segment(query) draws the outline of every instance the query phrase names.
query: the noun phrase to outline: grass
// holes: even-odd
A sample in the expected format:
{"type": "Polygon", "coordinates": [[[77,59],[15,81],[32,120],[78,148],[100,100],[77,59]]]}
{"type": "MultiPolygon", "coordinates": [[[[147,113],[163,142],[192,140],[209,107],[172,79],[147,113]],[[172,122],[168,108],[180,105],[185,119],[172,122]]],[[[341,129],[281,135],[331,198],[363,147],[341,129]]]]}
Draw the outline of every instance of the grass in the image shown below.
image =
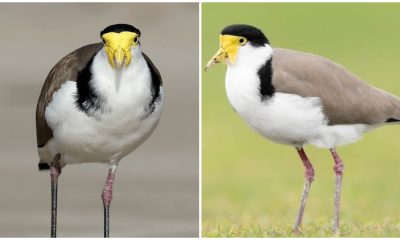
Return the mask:
{"type": "MultiPolygon", "coordinates": [[[[224,226],[210,227],[207,225],[203,227],[207,237],[317,237],[333,237],[331,227],[325,220],[317,221],[304,227],[301,234],[294,234],[291,227],[283,222],[279,227],[276,223],[269,223],[269,221],[260,219],[255,220],[253,219],[246,219],[247,223],[235,224],[226,223],[224,226]]],[[[347,236],[358,237],[379,237],[383,236],[388,237],[398,237],[400,232],[400,222],[395,222],[393,224],[391,219],[387,219],[387,221],[381,224],[373,223],[362,223],[346,222],[341,224],[341,230],[340,234],[334,236],[349,237],[347,236]]]]}
{"type": "MultiPolygon", "coordinates": [[[[202,235],[206,237],[294,237],[291,231],[297,212],[303,184],[303,168],[294,149],[265,140],[250,129],[230,107],[225,96],[224,81],[225,66],[220,65],[203,74],[202,85],[203,92],[202,161],[202,235]]],[[[341,64],[370,83],[400,96],[400,3],[375,4],[337,3],[204,3],[202,29],[203,34],[202,62],[204,66],[217,49],[219,32],[224,26],[234,23],[248,23],[263,29],[273,46],[289,48],[316,53],[327,57],[341,64]]],[[[337,149],[345,163],[345,168],[341,212],[341,237],[400,237],[400,155],[400,126],[388,126],[369,133],[358,143],[337,149]]],[[[302,235],[306,237],[331,237],[334,188],[333,162],[328,151],[307,146],[306,150],[316,170],[316,176],[310,194],[306,209],[302,235]]]]}

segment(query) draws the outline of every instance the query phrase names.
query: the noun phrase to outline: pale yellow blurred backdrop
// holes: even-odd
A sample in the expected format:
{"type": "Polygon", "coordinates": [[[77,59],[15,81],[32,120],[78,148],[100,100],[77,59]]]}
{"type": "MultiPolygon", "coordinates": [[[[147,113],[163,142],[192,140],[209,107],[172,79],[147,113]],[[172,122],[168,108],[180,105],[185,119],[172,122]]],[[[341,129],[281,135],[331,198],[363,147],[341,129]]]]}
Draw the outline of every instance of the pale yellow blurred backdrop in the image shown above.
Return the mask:
{"type": "MultiPolygon", "coordinates": [[[[1,3],[0,8],[0,145],[0,237],[48,237],[50,228],[50,179],[48,173],[37,171],[38,157],[36,151],[35,122],[35,106],[41,87],[48,72],[59,59],[80,46],[99,41],[99,32],[106,26],[117,23],[128,23],[142,30],[142,47],[159,69],[164,81],[166,100],[161,122],[152,136],[133,153],[122,160],[118,169],[111,208],[111,237],[193,237],[198,236],[198,15],[198,3],[151,3],[147,4],[133,3],[116,4],[90,3],[57,4],[53,3],[25,3],[13,4],[1,3]]],[[[100,196],[107,172],[107,167],[99,164],[83,164],[65,167],[60,178],[59,194],[58,237],[102,237],[103,211],[100,196]]]]}

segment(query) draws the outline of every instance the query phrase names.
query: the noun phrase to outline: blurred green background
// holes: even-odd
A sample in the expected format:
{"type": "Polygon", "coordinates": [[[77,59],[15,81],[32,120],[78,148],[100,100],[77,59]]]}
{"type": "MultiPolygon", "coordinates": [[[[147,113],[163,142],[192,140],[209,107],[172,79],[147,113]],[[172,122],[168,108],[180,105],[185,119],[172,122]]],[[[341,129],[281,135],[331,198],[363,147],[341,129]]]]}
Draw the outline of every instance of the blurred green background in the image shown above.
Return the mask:
{"type": "MultiPolygon", "coordinates": [[[[269,237],[292,236],[291,229],[297,213],[303,184],[303,168],[295,150],[290,147],[276,144],[264,139],[247,127],[245,123],[230,107],[225,94],[224,81],[226,66],[219,64],[203,74],[202,85],[202,213],[203,236],[248,237],[269,237]]],[[[274,47],[288,48],[322,55],[342,65],[371,84],[400,96],[400,3],[202,3],[202,63],[204,67],[209,59],[218,50],[218,35],[225,26],[236,23],[246,23],[262,29],[274,47]]],[[[360,236],[400,236],[400,126],[388,126],[366,134],[361,142],[337,149],[345,163],[341,215],[341,236],[355,237],[360,236]]],[[[302,236],[330,236],[333,211],[334,186],[333,161],[328,150],[307,146],[306,150],[316,170],[316,175],[306,208],[302,236]]]]}

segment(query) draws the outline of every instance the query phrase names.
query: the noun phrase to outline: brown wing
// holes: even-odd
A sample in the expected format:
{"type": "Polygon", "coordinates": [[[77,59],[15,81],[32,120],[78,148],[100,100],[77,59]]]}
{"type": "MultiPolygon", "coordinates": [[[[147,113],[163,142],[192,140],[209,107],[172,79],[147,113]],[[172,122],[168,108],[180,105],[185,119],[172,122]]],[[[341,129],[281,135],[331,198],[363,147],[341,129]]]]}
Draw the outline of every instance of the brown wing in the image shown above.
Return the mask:
{"type": "Polygon", "coordinates": [[[87,64],[90,60],[102,47],[102,43],[96,43],[85,46],[74,51],[63,58],[52,68],[47,77],[41,91],[38,101],[36,111],[36,123],[37,141],[38,147],[43,147],[53,135],[52,129],[48,126],[45,117],[45,109],[51,100],[53,95],[61,86],[64,83],[68,80],[72,81],[76,81],[79,73],[87,64]]]}
{"type": "Polygon", "coordinates": [[[316,55],[284,49],[274,49],[273,64],[273,78],[272,82],[277,92],[290,93],[299,95],[305,97],[319,97],[322,102],[325,114],[327,115],[330,125],[341,124],[379,124],[395,119],[400,120],[400,99],[384,91],[369,85],[365,82],[339,65],[331,61],[316,55]]]}

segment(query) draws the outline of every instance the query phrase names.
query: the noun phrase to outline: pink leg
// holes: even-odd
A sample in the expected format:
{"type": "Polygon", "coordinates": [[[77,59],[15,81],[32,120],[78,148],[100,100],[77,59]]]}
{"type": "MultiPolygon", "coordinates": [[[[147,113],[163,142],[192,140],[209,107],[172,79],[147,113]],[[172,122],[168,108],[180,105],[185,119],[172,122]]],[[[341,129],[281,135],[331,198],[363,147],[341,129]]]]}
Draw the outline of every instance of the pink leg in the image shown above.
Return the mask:
{"type": "Polygon", "coordinates": [[[336,179],[335,200],[334,216],[333,227],[333,232],[335,235],[338,231],[339,227],[339,212],[340,202],[342,183],[342,178],[344,170],[344,166],[343,162],[337,153],[334,147],[333,149],[330,149],[332,155],[334,159],[335,164],[333,169],[335,173],[336,179]]]}
{"type": "Polygon", "coordinates": [[[58,181],[58,177],[60,176],[61,172],[60,158],[61,158],[60,154],[57,154],[54,159],[53,162],[50,167],[51,187],[51,236],[52,238],[56,238],[57,226],[57,201],[58,181]]]}
{"type": "Polygon", "coordinates": [[[104,237],[107,238],[109,237],[109,210],[112,199],[112,194],[113,186],[115,175],[116,168],[111,168],[108,173],[107,180],[106,178],[106,183],[101,196],[103,201],[104,211],[104,237]]]}
{"type": "Polygon", "coordinates": [[[301,159],[304,166],[305,174],[305,182],[303,192],[302,194],[300,207],[294,227],[294,232],[296,233],[300,233],[299,229],[302,223],[302,222],[305,206],[308,196],[311,184],[313,182],[314,178],[314,171],[313,167],[306,154],[303,148],[297,148],[297,151],[301,159]]]}

